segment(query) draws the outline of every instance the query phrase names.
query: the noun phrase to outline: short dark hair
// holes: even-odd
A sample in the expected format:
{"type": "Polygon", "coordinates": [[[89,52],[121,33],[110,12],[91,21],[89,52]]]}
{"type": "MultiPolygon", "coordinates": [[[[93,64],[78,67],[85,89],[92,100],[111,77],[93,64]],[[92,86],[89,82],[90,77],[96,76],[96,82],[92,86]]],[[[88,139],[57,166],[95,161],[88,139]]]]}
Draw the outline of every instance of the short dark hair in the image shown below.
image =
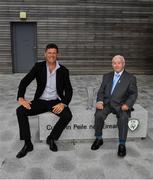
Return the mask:
{"type": "Polygon", "coordinates": [[[49,44],[48,43],[45,49],[45,53],[48,49],[52,48],[56,49],[58,54],[58,46],[56,44],[52,43],[49,44]]]}

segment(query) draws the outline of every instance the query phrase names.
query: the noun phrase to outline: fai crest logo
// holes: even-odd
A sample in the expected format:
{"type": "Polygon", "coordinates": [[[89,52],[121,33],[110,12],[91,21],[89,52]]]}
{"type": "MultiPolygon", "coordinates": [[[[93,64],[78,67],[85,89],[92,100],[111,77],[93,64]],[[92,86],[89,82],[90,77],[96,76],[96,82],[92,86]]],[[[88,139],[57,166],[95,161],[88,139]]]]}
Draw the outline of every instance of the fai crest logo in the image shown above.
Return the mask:
{"type": "Polygon", "coordinates": [[[138,127],[140,123],[138,119],[130,119],[128,123],[128,126],[131,131],[135,131],[138,127]]]}

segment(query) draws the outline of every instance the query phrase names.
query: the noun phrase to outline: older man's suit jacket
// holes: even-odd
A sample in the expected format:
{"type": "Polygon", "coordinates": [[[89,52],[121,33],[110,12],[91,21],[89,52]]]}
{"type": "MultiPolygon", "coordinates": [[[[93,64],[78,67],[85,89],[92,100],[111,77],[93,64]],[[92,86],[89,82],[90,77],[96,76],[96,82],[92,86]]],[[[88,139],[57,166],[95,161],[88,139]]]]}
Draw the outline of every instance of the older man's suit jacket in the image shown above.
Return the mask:
{"type": "MultiPolygon", "coordinates": [[[[20,81],[18,92],[17,99],[20,97],[24,97],[26,90],[27,86],[35,79],[36,79],[37,85],[36,91],[35,93],[34,100],[39,99],[43,92],[45,88],[47,81],[47,74],[46,61],[42,61],[44,62],[40,62],[36,63],[29,73],[20,81]]],[[[61,99],[61,102],[67,105],[68,105],[71,100],[73,91],[72,88],[69,77],[69,71],[64,66],[60,65],[60,67],[56,72],[56,83],[57,93],[61,99]]]]}
{"type": "Polygon", "coordinates": [[[97,102],[101,100],[104,104],[104,106],[108,104],[109,104],[117,111],[119,111],[122,105],[123,104],[127,104],[129,108],[129,110],[132,110],[137,97],[137,90],[136,77],[124,70],[117,84],[116,85],[114,90],[112,94],[111,93],[112,85],[114,74],[114,72],[111,72],[103,76],[103,80],[100,88],[97,95],[97,102]]]}

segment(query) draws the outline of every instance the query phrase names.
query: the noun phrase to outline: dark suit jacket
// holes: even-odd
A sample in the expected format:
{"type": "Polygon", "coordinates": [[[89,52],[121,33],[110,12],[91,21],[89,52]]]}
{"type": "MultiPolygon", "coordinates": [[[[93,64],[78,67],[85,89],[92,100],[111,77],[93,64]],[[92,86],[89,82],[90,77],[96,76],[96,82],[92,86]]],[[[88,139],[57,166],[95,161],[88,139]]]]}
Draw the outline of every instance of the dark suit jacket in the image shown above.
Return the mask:
{"type": "Polygon", "coordinates": [[[116,85],[114,90],[112,94],[111,93],[113,77],[114,77],[114,72],[111,72],[103,76],[103,80],[100,88],[97,95],[97,102],[99,101],[103,101],[104,105],[109,104],[117,111],[119,111],[121,107],[122,104],[127,104],[128,106],[131,111],[136,100],[138,92],[137,91],[136,77],[124,70],[117,84],[116,85]]]}
{"type": "MultiPolygon", "coordinates": [[[[26,90],[27,87],[35,78],[37,83],[37,88],[35,93],[34,100],[39,99],[43,92],[45,88],[47,81],[47,74],[46,61],[42,61],[44,62],[40,62],[36,63],[29,73],[20,81],[18,92],[17,99],[20,97],[24,97],[26,90]]],[[[60,67],[56,72],[56,83],[57,93],[61,99],[61,102],[67,105],[68,105],[71,100],[73,92],[69,77],[69,71],[64,66],[60,65],[60,67]]]]}

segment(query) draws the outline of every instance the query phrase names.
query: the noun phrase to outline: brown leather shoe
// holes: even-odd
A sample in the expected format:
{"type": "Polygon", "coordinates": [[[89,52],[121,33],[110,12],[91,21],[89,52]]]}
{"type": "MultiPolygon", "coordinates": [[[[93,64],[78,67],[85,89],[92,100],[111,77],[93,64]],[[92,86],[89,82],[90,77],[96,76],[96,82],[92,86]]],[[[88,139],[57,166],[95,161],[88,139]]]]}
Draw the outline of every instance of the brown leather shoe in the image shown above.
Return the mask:
{"type": "Polygon", "coordinates": [[[25,156],[26,156],[27,153],[33,150],[33,145],[29,145],[28,147],[28,145],[24,145],[22,149],[20,150],[16,156],[17,158],[21,158],[25,156]]]}

